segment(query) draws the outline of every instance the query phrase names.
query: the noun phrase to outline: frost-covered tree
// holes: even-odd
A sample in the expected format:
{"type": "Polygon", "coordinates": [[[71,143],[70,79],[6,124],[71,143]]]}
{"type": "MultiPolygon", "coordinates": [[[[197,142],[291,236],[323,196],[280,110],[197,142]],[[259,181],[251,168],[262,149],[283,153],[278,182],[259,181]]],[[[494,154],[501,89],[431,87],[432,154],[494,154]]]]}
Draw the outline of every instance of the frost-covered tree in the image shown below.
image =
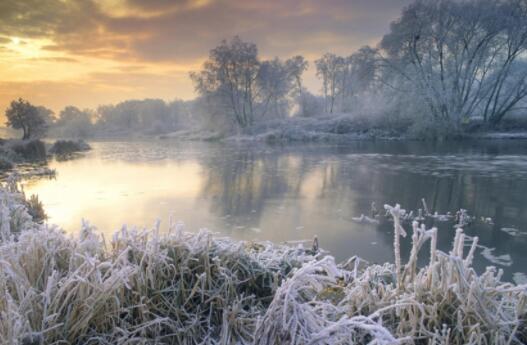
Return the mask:
{"type": "Polygon", "coordinates": [[[304,91],[302,75],[308,68],[309,64],[303,56],[298,55],[291,58],[286,61],[286,67],[289,75],[293,80],[293,87],[291,91],[293,98],[297,98],[298,108],[298,113],[303,114],[304,95],[304,91]]]}
{"type": "Polygon", "coordinates": [[[307,67],[307,63],[303,57],[297,56],[285,61],[275,58],[268,61],[261,61],[258,57],[258,52],[255,44],[242,41],[238,36],[229,41],[223,40],[220,45],[210,51],[209,58],[203,65],[203,70],[189,74],[201,99],[200,102],[216,109],[217,116],[224,116],[238,127],[243,128],[250,126],[258,119],[270,116],[284,116],[289,114],[292,103],[296,95],[302,88],[302,75],[307,67]]]}
{"type": "Polygon", "coordinates": [[[45,133],[47,126],[45,119],[42,115],[38,108],[34,106],[27,101],[20,98],[11,102],[10,106],[5,113],[7,120],[6,125],[16,129],[22,129],[23,133],[23,140],[39,137],[45,133]]]}
{"type": "Polygon", "coordinates": [[[319,59],[315,61],[317,75],[322,81],[322,89],[325,101],[325,111],[328,113],[333,113],[336,98],[341,91],[344,82],[342,77],[345,73],[345,69],[347,68],[347,59],[330,53],[327,53],[319,59]]]}
{"type": "Polygon", "coordinates": [[[336,110],[345,112],[349,112],[353,110],[353,106],[354,98],[360,94],[373,91],[374,83],[378,68],[378,54],[377,50],[368,46],[361,48],[356,52],[349,56],[343,57],[332,54],[326,54],[316,61],[317,75],[322,80],[322,89],[325,102],[325,112],[332,113],[336,110]]]}
{"type": "Polygon", "coordinates": [[[440,121],[447,122],[458,128],[461,123],[474,116],[481,116],[491,124],[496,124],[520,102],[527,94],[527,68],[524,62],[527,48],[527,3],[523,0],[460,0],[420,0],[410,5],[404,10],[400,19],[392,23],[390,31],[382,40],[380,47],[384,56],[384,63],[391,70],[386,72],[385,76],[394,77],[389,82],[396,87],[425,102],[434,119],[440,121]]]}
{"type": "Polygon", "coordinates": [[[323,97],[318,95],[313,94],[308,90],[304,88],[297,98],[298,109],[294,114],[295,116],[310,117],[319,116],[324,113],[324,106],[325,102],[323,97]]]}
{"type": "Polygon", "coordinates": [[[194,83],[196,91],[202,96],[211,99],[227,113],[237,125],[243,128],[251,125],[254,119],[254,114],[256,98],[255,86],[260,64],[257,57],[257,48],[254,43],[244,42],[237,36],[229,41],[223,40],[220,45],[210,51],[209,58],[204,64],[202,70],[198,72],[192,72],[190,76],[194,83]]]}
{"type": "Polygon", "coordinates": [[[85,138],[91,135],[93,130],[93,125],[92,121],[93,115],[90,110],[80,110],[79,108],[72,106],[67,106],[59,113],[59,117],[55,123],[55,127],[61,137],[71,137],[75,138],[78,137],[85,138]]]}
{"type": "Polygon", "coordinates": [[[352,90],[351,91],[352,94],[374,91],[378,68],[378,50],[368,46],[364,46],[350,56],[351,72],[352,76],[351,81],[352,90]]]}
{"type": "Polygon", "coordinates": [[[108,130],[114,132],[138,132],[161,133],[175,130],[177,120],[173,117],[178,115],[175,107],[171,109],[163,100],[157,99],[145,99],[143,100],[129,100],[113,105],[108,105],[100,106],[97,110],[98,119],[97,117],[96,127],[100,130],[108,130]]]}
{"type": "Polygon", "coordinates": [[[168,110],[168,122],[162,123],[160,120],[158,124],[168,127],[171,131],[194,126],[196,120],[190,110],[190,106],[189,105],[192,101],[175,100],[167,104],[168,110]]]}
{"type": "Polygon", "coordinates": [[[289,70],[290,65],[281,61],[280,59],[276,58],[272,60],[260,62],[257,78],[257,99],[261,109],[260,113],[263,117],[268,114],[276,116],[284,116],[288,114],[291,104],[290,98],[288,97],[294,88],[294,81],[293,71],[289,70]]]}
{"type": "Polygon", "coordinates": [[[52,125],[56,120],[54,112],[50,109],[43,106],[36,106],[38,112],[40,117],[43,119],[48,126],[52,125]]]}
{"type": "Polygon", "coordinates": [[[54,112],[50,109],[43,106],[36,106],[39,117],[44,121],[44,125],[34,127],[32,134],[32,137],[36,138],[40,138],[45,136],[48,132],[49,128],[53,126],[56,120],[54,112]]]}
{"type": "Polygon", "coordinates": [[[301,56],[295,56],[284,61],[277,58],[268,61],[264,61],[260,63],[259,71],[257,80],[258,92],[258,101],[262,110],[261,114],[265,114],[271,112],[276,116],[285,116],[289,114],[293,103],[297,103],[300,108],[302,104],[303,86],[302,76],[308,66],[308,62],[301,56]]]}

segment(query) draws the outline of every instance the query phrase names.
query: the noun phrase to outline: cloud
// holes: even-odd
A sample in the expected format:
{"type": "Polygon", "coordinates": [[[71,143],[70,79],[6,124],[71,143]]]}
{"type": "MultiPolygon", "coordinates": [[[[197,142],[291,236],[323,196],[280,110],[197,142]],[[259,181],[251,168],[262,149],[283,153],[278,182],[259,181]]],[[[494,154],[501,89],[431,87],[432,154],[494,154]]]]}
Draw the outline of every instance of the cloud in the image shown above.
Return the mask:
{"type": "Polygon", "coordinates": [[[0,72],[3,91],[14,94],[34,95],[37,99],[55,104],[75,103],[89,104],[88,97],[92,97],[91,103],[120,99],[118,92],[123,92],[123,97],[139,96],[142,91],[150,97],[155,90],[165,98],[169,96],[191,97],[193,93],[186,68],[195,70],[208,55],[208,51],[223,39],[238,35],[243,39],[256,42],[262,57],[288,57],[300,53],[312,60],[326,52],[349,54],[364,44],[375,44],[388,29],[390,23],[411,0],[290,0],[272,1],[250,0],[21,0],[1,0],[0,5],[0,72]],[[38,77],[48,76],[53,63],[60,72],[69,79],[50,81],[38,77]],[[31,48],[13,50],[12,37],[19,37],[21,42],[42,42],[31,48]],[[53,92],[61,96],[67,93],[72,100],[54,100],[53,92]],[[99,91],[103,84],[108,88],[110,97],[99,91]],[[34,85],[21,83],[35,78],[34,85]],[[11,81],[23,84],[10,84],[11,90],[4,88],[11,81]],[[16,56],[30,51],[32,56],[16,56]],[[36,74],[41,66],[47,70],[36,74]]]}
{"type": "Polygon", "coordinates": [[[57,62],[68,63],[75,63],[79,62],[79,60],[74,58],[69,57],[55,56],[49,56],[51,57],[33,58],[30,60],[37,61],[57,62]]]}
{"type": "Polygon", "coordinates": [[[101,15],[97,7],[93,2],[78,0],[73,1],[49,0],[27,0],[23,1],[11,0],[5,0],[0,3],[0,21],[1,25],[0,29],[3,34],[10,36],[21,36],[35,38],[63,35],[70,33],[78,33],[88,31],[89,26],[101,19],[101,15]]]}
{"type": "Polygon", "coordinates": [[[174,12],[154,18],[124,18],[108,21],[108,29],[114,32],[123,33],[129,32],[148,33],[143,39],[138,39],[131,42],[131,47],[136,57],[149,61],[177,59],[188,60],[206,56],[210,48],[216,45],[221,39],[239,35],[244,39],[256,42],[263,54],[273,56],[291,55],[301,52],[315,52],[320,54],[324,51],[334,50],[351,52],[362,45],[380,38],[387,29],[391,20],[397,15],[404,2],[400,1],[384,1],[374,8],[366,2],[348,1],[303,2],[297,1],[266,2],[258,1],[236,2],[223,0],[215,2],[201,8],[184,12],[174,12]],[[372,8],[376,14],[370,13],[372,8]]]}
{"type": "Polygon", "coordinates": [[[126,4],[146,11],[150,11],[158,13],[161,11],[182,10],[190,9],[195,8],[199,8],[207,5],[213,1],[209,0],[127,0],[126,4]]]}
{"type": "Polygon", "coordinates": [[[167,60],[188,60],[206,56],[208,50],[222,39],[237,35],[255,41],[270,55],[293,54],[297,52],[331,50],[336,42],[340,47],[347,43],[349,51],[378,38],[387,30],[389,23],[408,1],[394,0],[365,1],[361,0],[295,1],[289,0],[270,2],[255,0],[238,1],[230,0],[202,0],[197,2],[188,0],[122,0],[113,2],[89,0],[33,0],[25,1],[7,0],[0,4],[0,34],[8,36],[51,38],[55,44],[45,48],[52,50],[108,58],[150,61],[167,60]],[[153,15],[145,16],[138,13],[149,13],[153,15]]]}

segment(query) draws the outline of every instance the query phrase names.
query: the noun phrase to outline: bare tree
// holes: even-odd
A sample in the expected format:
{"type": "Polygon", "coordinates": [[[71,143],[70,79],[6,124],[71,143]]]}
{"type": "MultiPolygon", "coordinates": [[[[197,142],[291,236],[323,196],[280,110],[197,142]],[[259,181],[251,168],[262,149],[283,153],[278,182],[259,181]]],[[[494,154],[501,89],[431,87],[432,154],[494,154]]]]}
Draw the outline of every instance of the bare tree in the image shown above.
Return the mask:
{"type": "Polygon", "coordinates": [[[261,111],[258,113],[263,116],[267,114],[270,108],[274,116],[286,116],[292,103],[288,97],[293,87],[294,80],[292,74],[289,70],[289,66],[287,63],[283,63],[280,59],[276,58],[269,61],[264,61],[260,63],[257,79],[257,101],[259,101],[261,111]]]}
{"type": "Polygon", "coordinates": [[[194,72],[190,74],[191,78],[195,84],[196,91],[202,96],[215,98],[218,102],[226,111],[230,113],[236,124],[243,128],[251,125],[254,119],[255,91],[255,84],[259,69],[259,62],[257,56],[257,48],[255,44],[242,41],[239,37],[235,37],[230,41],[222,41],[220,45],[210,51],[209,58],[203,65],[203,69],[199,72],[194,72]]]}
{"type": "Polygon", "coordinates": [[[327,53],[319,59],[315,61],[317,72],[317,76],[322,79],[322,89],[325,100],[325,111],[328,113],[333,113],[335,101],[338,94],[341,89],[341,83],[339,86],[339,81],[345,66],[345,59],[334,54],[327,53]]]}
{"type": "Polygon", "coordinates": [[[303,73],[308,69],[309,64],[303,56],[298,55],[291,58],[286,61],[286,65],[289,76],[293,78],[294,81],[292,91],[292,97],[298,99],[299,112],[300,114],[304,111],[302,108],[304,104],[303,82],[302,77],[303,73]]]}
{"type": "Polygon", "coordinates": [[[222,41],[220,45],[210,51],[209,58],[203,65],[202,71],[190,73],[196,89],[202,98],[202,102],[216,108],[215,112],[219,116],[226,114],[238,127],[245,128],[252,125],[254,121],[266,115],[285,116],[290,112],[291,105],[297,92],[301,93],[302,87],[302,74],[307,68],[307,63],[302,56],[296,56],[284,62],[277,58],[267,61],[259,61],[257,54],[257,48],[255,44],[242,41],[238,36],[229,41],[222,41]]]}
{"type": "Polygon", "coordinates": [[[522,0],[505,0],[501,1],[481,0],[442,0],[438,1],[422,0],[414,3],[404,10],[401,18],[392,24],[390,33],[385,35],[380,45],[386,64],[392,71],[386,75],[397,76],[400,81],[392,83],[424,100],[435,120],[450,122],[456,127],[472,116],[482,115],[486,121],[497,123],[522,99],[527,96],[527,70],[523,61],[527,46],[527,3],[522,0]]]}

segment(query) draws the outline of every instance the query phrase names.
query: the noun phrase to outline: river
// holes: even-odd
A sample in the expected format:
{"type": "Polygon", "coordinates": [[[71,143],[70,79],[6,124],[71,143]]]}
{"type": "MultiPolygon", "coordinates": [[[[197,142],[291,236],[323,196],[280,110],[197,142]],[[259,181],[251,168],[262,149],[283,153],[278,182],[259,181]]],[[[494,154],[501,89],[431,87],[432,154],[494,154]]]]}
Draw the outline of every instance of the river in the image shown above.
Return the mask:
{"type": "MultiPolygon", "coordinates": [[[[476,253],[475,268],[480,272],[490,265],[503,269],[507,280],[524,281],[527,270],[527,142],[519,140],[503,141],[496,140],[431,143],[388,141],[359,141],[344,145],[314,144],[271,146],[260,144],[226,145],[215,143],[156,141],[124,141],[90,142],[93,150],[76,159],[64,161],[53,160],[48,165],[57,171],[56,179],[32,179],[23,182],[26,195],[37,194],[43,202],[49,221],[72,233],[77,232],[84,217],[108,238],[123,225],[151,228],[158,218],[164,230],[170,218],[183,222],[187,230],[196,231],[203,228],[242,240],[270,240],[276,242],[312,238],[317,235],[321,245],[340,261],[355,254],[372,262],[393,261],[393,234],[390,223],[370,224],[352,219],[363,214],[370,215],[371,203],[382,209],[382,205],[400,203],[405,209],[416,210],[423,207],[421,199],[425,199],[429,208],[443,214],[463,208],[478,219],[489,217],[493,220],[477,221],[465,229],[466,234],[479,236],[481,246],[476,253]]],[[[439,222],[439,247],[448,252],[455,232],[453,222],[439,222]]],[[[403,253],[408,257],[410,245],[408,237],[403,243],[403,253]]],[[[423,253],[421,263],[426,262],[427,254],[423,253]]]]}

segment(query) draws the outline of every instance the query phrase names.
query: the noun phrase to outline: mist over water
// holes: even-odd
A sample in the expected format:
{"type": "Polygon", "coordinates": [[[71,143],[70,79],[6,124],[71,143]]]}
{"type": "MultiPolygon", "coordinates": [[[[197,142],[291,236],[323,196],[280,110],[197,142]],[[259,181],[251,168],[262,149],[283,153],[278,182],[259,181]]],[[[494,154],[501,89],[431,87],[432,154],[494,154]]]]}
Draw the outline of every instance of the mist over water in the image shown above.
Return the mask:
{"type": "MultiPolygon", "coordinates": [[[[162,229],[166,229],[169,217],[184,222],[189,232],[204,228],[239,239],[282,241],[319,238],[321,245],[339,260],[356,255],[372,262],[393,261],[393,235],[391,224],[383,222],[379,225],[358,223],[352,219],[363,214],[369,215],[372,201],[381,209],[383,204],[399,203],[408,210],[422,208],[421,199],[425,198],[430,209],[440,213],[453,212],[463,207],[476,217],[491,217],[494,223],[477,222],[464,230],[469,236],[479,235],[481,246],[476,253],[475,266],[479,272],[491,264],[505,270],[505,279],[512,280],[514,273],[526,273],[527,255],[524,249],[527,241],[527,145],[517,141],[480,141],[429,143],[417,142],[363,141],[341,146],[335,145],[263,146],[186,143],[167,141],[128,141],[124,142],[92,142],[93,150],[81,158],[67,161],[52,161],[49,166],[57,171],[56,180],[36,179],[23,182],[26,195],[37,194],[43,202],[50,223],[59,224],[68,232],[77,233],[82,218],[89,220],[108,238],[124,224],[150,228],[160,218],[162,229]]],[[[452,223],[439,223],[439,248],[449,251],[455,230],[452,223]]],[[[410,241],[408,236],[403,243],[403,255],[409,255],[410,241]]]]}

